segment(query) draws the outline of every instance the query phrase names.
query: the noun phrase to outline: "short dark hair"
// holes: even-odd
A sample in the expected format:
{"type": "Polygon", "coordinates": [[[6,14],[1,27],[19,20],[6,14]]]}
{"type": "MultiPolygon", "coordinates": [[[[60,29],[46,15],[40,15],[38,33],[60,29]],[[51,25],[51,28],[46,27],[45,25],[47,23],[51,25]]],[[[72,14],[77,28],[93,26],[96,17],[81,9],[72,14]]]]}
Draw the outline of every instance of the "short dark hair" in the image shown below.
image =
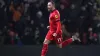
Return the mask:
{"type": "Polygon", "coordinates": [[[53,1],[48,1],[51,2],[55,7],[55,2],[53,1]]]}

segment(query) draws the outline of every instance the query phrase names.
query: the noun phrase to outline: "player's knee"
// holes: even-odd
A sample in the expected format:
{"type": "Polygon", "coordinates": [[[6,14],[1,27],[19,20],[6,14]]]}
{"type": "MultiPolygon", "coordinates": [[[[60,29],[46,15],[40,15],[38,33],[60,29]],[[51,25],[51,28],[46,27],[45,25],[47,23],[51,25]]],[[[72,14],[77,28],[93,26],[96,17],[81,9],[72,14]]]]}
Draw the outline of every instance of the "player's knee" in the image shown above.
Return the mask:
{"type": "Polygon", "coordinates": [[[43,44],[47,44],[49,43],[44,41],[43,44]]]}
{"type": "Polygon", "coordinates": [[[62,48],[62,44],[59,44],[58,47],[61,48],[62,48]]]}
{"type": "Polygon", "coordinates": [[[60,48],[63,48],[59,46],[57,46],[60,48]]]}
{"type": "Polygon", "coordinates": [[[44,44],[49,44],[50,41],[46,39],[45,39],[43,43],[44,44]]]}
{"type": "Polygon", "coordinates": [[[47,44],[46,40],[45,42],[44,40],[43,44],[47,44]]]}

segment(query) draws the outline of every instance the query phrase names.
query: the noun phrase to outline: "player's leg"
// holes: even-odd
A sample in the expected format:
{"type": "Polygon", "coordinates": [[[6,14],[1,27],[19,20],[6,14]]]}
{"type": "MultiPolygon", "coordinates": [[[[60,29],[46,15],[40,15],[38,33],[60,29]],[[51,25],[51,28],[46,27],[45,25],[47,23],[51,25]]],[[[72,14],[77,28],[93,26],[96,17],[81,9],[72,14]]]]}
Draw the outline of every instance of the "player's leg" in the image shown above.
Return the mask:
{"type": "MultiPolygon", "coordinates": [[[[57,42],[59,48],[62,48],[70,44],[74,41],[76,40],[80,41],[81,40],[77,37],[80,35],[76,34],[71,37],[73,38],[70,38],[64,41],[61,40],[60,42],[57,42]]],[[[60,36],[59,40],[61,38],[60,36]]],[[[57,40],[59,41],[58,38],[57,40]]]]}
{"type": "Polygon", "coordinates": [[[63,42],[56,45],[60,48],[62,48],[72,43],[73,42],[72,38],[70,38],[64,41],[61,41],[63,42]]]}
{"type": "Polygon", "coordinates": [[[41,51],[41,56],[46,56],[46,54],[48,50],[48,44],[52,41],[45,39],[43,43],[42,52],[41,51]]]}
{"type": "Polygon", "coordinates": [[[43,43],[43,45],[41,55],[42,56],[46,56],[46,54],[48,50],[48,45],[51,41],[52,40],[53,40],[52,34],[49,30],[43,43]]]}

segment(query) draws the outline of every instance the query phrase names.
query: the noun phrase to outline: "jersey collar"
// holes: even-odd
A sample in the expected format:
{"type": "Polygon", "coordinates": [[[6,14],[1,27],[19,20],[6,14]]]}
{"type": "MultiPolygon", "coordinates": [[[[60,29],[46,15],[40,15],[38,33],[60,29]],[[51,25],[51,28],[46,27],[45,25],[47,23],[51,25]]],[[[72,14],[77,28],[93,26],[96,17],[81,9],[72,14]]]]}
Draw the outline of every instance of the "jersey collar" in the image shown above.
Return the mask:
{"type": "Polygon", "coordinates": [[[57,9],[52,10],[54,11],[50,11],[53,12],[57,9]]]}

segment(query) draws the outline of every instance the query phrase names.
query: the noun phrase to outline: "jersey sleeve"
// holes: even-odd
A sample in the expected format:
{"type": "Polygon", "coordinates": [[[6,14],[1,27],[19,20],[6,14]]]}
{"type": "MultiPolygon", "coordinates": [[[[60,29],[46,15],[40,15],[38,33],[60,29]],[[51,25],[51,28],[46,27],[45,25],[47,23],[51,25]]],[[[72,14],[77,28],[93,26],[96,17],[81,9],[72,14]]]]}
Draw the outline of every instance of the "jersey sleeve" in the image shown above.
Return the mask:
{"type": "Polygon", "coordinates": [[[55,24],[56,22],[57,28],[56,33],[58,34],[59,33],[61,29],[60,18],[60,14],[59,13],[55,13],[54,18],[55,24]]]}
{"type": "Polygon", "coordinates": [[[54,16],[54,21],[56,22],[60,21],[60,15],[57,13],[55,13],[54,16]]]}

